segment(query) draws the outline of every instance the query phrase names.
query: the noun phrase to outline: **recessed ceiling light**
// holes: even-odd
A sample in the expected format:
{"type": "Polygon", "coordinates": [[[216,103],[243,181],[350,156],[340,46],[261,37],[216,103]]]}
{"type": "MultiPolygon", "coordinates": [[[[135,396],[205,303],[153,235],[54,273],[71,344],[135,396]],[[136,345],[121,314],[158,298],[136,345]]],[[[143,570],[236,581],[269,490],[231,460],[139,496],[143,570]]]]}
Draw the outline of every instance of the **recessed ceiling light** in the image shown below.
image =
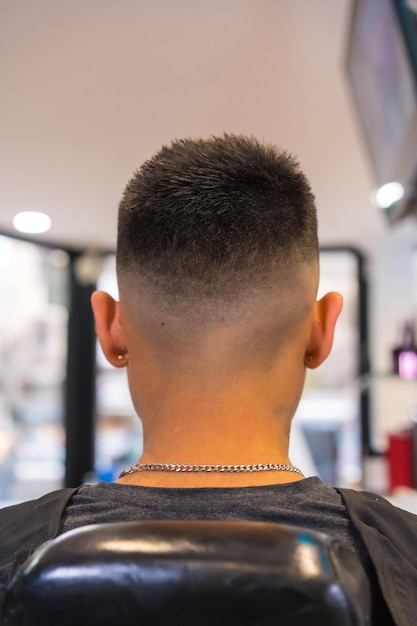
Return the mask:
{"type": "Polygon", "coordinates": [[[372,195],[372,200],[379,208],[386,209],[403,198],[404,194],[404,188],[402,184],[397,182],[391,182],[383,185],[374,191],[372,195]]]}
{"type": "Polygon", "coordinates": [[[52,223],[50,217],[45,213],[33,211],[24,211],[16,214],[13,219],[13,227],[20,232],[31,234],[38,234],[46,232],[50,229],[52,223]]]}

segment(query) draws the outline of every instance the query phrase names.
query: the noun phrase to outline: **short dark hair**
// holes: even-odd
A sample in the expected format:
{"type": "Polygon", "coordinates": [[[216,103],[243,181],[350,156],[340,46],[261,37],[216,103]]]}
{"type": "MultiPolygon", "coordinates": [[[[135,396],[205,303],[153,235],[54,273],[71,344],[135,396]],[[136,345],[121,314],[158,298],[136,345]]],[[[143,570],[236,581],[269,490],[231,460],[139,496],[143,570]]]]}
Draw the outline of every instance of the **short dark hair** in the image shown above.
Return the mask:
{"type": "Polygon", "coordinates": [[[317,224],[315,201],[308,181],[293,156],[271,145],[264,144],[252,137],[227,134],[206,139],[200,138],[177,140],[164,147],[149,160],[145,162],[128,183],[119,207],[117,261],[119,279],[128,279],[129,285],[150,287],[156,299],[171,303],[197,298],[231,299],[255,285],[267,285],[295,269],[297,262],[310,262],[318,257],[317,224]]]}

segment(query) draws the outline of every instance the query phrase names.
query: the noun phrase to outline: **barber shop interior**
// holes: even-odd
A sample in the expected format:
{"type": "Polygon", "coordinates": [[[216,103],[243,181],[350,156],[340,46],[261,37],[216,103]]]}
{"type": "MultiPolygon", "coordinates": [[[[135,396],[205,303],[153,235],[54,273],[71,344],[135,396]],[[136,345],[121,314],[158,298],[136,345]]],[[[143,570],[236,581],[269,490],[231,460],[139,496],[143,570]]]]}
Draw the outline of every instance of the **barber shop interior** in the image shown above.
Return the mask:
{"type": "MultiPolygon", "coordinates": [[[[0,587],[4,626],[142,624],[209,625],[412,626],[417,592],[417,226],[417,4],[416,0],[75,0],[4,0],[0,7],[0,180],[0,587]],[[125,278],[117,275],[118,206],[128,180],[162,147],[182,138],[255,137],[295,156],[311,186],[317,208],[319,273],[316,300],[333,291],[344,297],[330,352],[318,367],[303,367],[303,388],[291,419],[288,458],[223,457],[217,452],[218,438],[206,427],[205,457],[185,456],[180,426],[164,433],[174,449],[173,457],[148,458],[140,402],[129,385],[147,357],[109,356],[90,302],[94,292],[106,292],[117,307],[125,278]],[[291,516],[239,516],[238,492],[319,482],[347,506],[346,524],[355,523],[373,563],[372,572],[356,571],[342,539],[336,559],[329,544],[306,533],[280,530],[291,516]],[[94,492],[81,489],[102,489],[130,473],[126,489],[162,490],[166,507],[142,518],[102,517],[78,523],[85,528],[62,533],[94,492]],[[410,581],[404,594],[415,598],[399,604],[401,572],[392,573],[392,597],[384,586],[370,530],[380,497],[389,511],[400,509],[409,527],[400,536],[414,537],[413,553],[401,568],[410,581]],[[44,553],[25,570],[24,557],[15,568],[6,552],[14,529],[50,515],[45,502],[55,493],[74,503],[67,515],[45,539],[60,542],[36,581],[33,574],[44,553]],[[212,502],[210,515],[178,513],[179,500],[193,492],[224,490],[237,509],[212,502]],[[147,557],[131,577],[125,559],[117,571],[117,593],[105,577],[113,544],[118,545],[116,559],[141,547],[147,557]],[[280,550],[305,567],[299,579],[286,579],[280,550]],[[236,470],[247,482],[204,482],[205,475],[236,470]],[[125,588],[143,603],[125,614],[125,588]],[[206,472],[202,482],[180,482],[180,473],[206,472]],[[363,491],[369,511],[356,523],[362,505],[350,503],[363,491]],[[105,598],[123,597],[111,617],[105,598]],[[74,562],[94,549],[94,565],[74,562]],[[275,479],[282,469],[300,482],[275,479]],[[174,526],[169,525],[171,500],[175,503],[174,526]],[[226,465],[271,462],[268,473],[262,465],[226,465]],[[324,559],[333,563],[330,583],[324,559]],[[100,582],[94,585],[92,571],[100,571],[100,582]],[[155,482],[167,470],[167,482],[155,482]],[[101,534],[88,534],[94,523],[101,534]],[[264,479],[251,483],[251,473],[264,479]],[[343,567],[352,567],[344,579],[343,567]]],[[[256,430],[254,423],[236,434],[243,451],[256,430]]],[[[393,539],[383,558],[394,562],[400,549],[393,539]]],[[[235,328],[247,322],[249,307],[243,306],[235,328]]],[[[313,492],[296,493],[292,511],[313,492]]],[[[182,395],[180,375],[171,375],[177,385],[172,394],[182,395]]],[[[153,391],[144,392],[143,411],[153,391]]],[[[294,525],[307,527],[307,515],[294,525]]],[[[43,538],[34,547],[42,552],[43,538]]]]}

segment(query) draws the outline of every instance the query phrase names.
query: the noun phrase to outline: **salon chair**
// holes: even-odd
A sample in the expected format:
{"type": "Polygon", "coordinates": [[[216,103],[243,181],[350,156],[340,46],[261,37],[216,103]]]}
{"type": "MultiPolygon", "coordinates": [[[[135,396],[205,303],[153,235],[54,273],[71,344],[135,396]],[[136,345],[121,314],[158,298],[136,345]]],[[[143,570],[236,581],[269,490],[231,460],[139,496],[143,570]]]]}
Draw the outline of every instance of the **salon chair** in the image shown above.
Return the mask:
{"type": "Polygon", "coordinates": [[[157,521],[101,524],[79,528],[41,546],[23,567],[9,588],[6,599],[2,624],[6,626],[313,626],[364,626],[370,624],[370,595],[366,575],[356,555],[345,545],[323,534],[292,526],[270,523],[227,521],[157,521]]]}

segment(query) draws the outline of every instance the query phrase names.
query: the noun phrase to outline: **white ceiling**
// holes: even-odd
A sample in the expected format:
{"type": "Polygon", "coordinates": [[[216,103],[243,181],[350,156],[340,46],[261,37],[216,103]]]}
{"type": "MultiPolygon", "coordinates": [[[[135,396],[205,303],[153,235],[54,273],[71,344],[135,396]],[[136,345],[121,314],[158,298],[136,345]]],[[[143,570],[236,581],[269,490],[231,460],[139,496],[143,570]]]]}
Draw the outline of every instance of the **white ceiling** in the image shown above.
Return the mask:
{"type": "Polygon", "coordinates": [[[343,70],[343,62],[350,0],[1,0],[0,15],[0,231],[12,232],[11,218],[19,210],[39,210],[47,212],[54,222],[51,231],[40,239],[76,246],[114,247],[117,205],[125,183],[141,162],[173,137],[229,132],[250,133],[285,147],[298,156],[318,198],[321,244],[351,244],[369,252],[388,226],[369,200],[372,179],[353,113],[343,70]]]}

